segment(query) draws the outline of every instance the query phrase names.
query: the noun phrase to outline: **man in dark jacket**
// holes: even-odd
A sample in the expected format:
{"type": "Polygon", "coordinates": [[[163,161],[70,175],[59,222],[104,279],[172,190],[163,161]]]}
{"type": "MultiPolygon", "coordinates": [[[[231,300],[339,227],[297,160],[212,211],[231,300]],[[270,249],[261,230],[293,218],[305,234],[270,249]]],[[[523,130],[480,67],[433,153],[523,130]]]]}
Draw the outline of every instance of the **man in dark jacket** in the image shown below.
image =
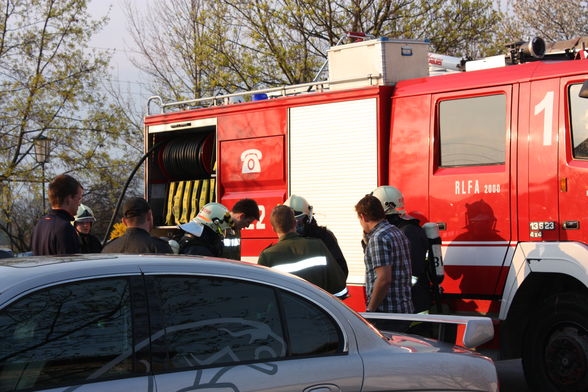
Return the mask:
{"type": "Polygon", "coordinates": [[[90,232],[93,224],[96,220],[92,210],[87,206],[83,204],[80,204],[73,224],[80,238],[81,249],[81,253],[100,253],[102,249],[102,245],[99,239],[90,232]]]}
{"type": "Polygon", "coordinates": [[[296,221],[293,210],[289,207],[284,205],[279,205],[273,209],[270,218],[270,222],[280,241],[266,249],[259,255],[258,264],[273,268],[283,272],[288,272],[298,276],[316,285],[333,294],[343,295],[346,291],[345,275],[334,258],[321,240],[313,238],[306,238],[299,236],[296,232],[296,221]]]}
{"type": "Polygon", "coordinates": [[[33,229],[31,242],[33,255],[59,255],[80,253],[80,244],[79,237],[71,223],[73,221],[82,197],[83,188],[77,180],[66,174],[61,174],[53,179],[48,187],[48,196],[51,207],[50,211],[46,215],[42,216],[33,229]]]}
{"type": "Polygon", "coordinates": [[[107,243],[101,253],[117,253],[140,254],[155,253],[160,254],[173,253],[169,244],[165,241],[149,234],[153,227],[153,218],[151,209],[146,200],[140,197],[132,197],[126,201],[123,207],[123,222],[127,227],[125,234],[107,243]]]}

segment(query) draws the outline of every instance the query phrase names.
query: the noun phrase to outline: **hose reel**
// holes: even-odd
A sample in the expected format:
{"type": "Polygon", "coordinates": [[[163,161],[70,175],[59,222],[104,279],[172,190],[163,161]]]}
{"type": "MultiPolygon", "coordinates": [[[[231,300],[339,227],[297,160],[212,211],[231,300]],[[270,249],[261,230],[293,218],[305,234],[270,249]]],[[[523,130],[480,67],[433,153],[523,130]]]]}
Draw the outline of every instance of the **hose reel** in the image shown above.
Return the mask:
{"type": "Polygon", "coordinates": [[[214,170],[214,164],[216,159],[215,140],[214,133],[195,133],[173,138],[166,143],[159,151],[157,162],[162,173],[168,180],[173,181],[190,180],[206,178],[210,178],[214,170]]]}

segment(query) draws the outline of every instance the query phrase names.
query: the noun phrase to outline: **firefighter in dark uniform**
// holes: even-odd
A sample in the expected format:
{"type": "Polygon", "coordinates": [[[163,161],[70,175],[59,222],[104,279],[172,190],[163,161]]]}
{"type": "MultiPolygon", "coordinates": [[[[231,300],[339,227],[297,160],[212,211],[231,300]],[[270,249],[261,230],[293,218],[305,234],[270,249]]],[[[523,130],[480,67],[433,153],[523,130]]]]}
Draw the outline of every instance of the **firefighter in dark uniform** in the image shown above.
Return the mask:
{"type": "Polygon", "coordinates": [[[432,297],[431,286],[427,275],[426,264],[427,252],[429,248],[429,242],[424,231],[419,224],[419,220],[410,216],[405,213],[403,195],[398,189],[392,186],[380,186],[371,193],[379,199],[383,206],[387,221],[400,229],[408,239],[410,244],[410,249],[412,272],[412,295],[414,310],[417,313],[429,310],[432,304],[432,297]]]}
{"type": "Polygon", "coordinates": [[[289,207],[284,205],[279,205],[273,209],[270,218],[270,222],[280,241],[266,249],[259,255],[258,264],[284,272],[292,273],[314,284],[335,295],[344,295],[346,291],[346,280],[345,275],[334,258],[321,240],[312,238],[304,238],[296,233],[296,221],[293,210],[289,207]]]}
{"type": "Polygon", "coordinates": [[[93,224],[96,220],[92,210],[87,206],[83,204],[80,204],[75,217],[73,225],[79,235],[81,247],[81,253],[100,253],[102,249],[102,244],[98,238],[90,233],[93,224]]]}
{"type": "Polygon", "coordinates": [[[335,259],[347,278],[348,274],[348,268],[346,260],[335,236],[332,231],[323,226],[319,226],[313,214],[313,208],[309,204],[305,198],[295,195],[291,195],[284,204],[293,209],[296,219],[296,232],[303,237],[318,238],[324,243],[335,259]]]}
{"type": "Polygon", "coordinates": [[[55,255],[80,253],[80,242],[79,237],[71,222],[73,221],[82,197],[83,188],[77,180],[65,173],[54,178],[49,185],[48,190],[48,196],[51,207],[50,211],[46,215],[42,216],[35,226],[33,230],[31,242],[33,255],[55,255]]]}
{"type": "Polygon", "coordinates": [[[205,205],[193,220],[185,224],[177,225],[185,232],[179,242],[179,254],[185,254],[218,257],[223,256],[223,232],[231,228],[232,221],[231,216],[227,208],[219,203],[213,202],[205,205]]]}
{"type": "Polygon", "coordinates": [[[237,201],[229,212],[231,219],[231,228],[224,231],[223,236],[224,238],[223,257],[236,260],[241,260],[241,230],[247,227],[260,218],[260,212],[259,207],[256,201],[252,199],[245,198],[237,201]]]}
{"type": "Polygon", "coordinates": [[[112,240],[104,246],[102,253],[117,253],[140,254],[166,254],[173,253],[171,248],[168,242],[156,237],[150,235],[153,225],[153,218],[151,209],[147,201],[140,197],[132,197],[126,201],[123,207],[123,222],[127,227],[125,233],[121,236],[112,240]]]}

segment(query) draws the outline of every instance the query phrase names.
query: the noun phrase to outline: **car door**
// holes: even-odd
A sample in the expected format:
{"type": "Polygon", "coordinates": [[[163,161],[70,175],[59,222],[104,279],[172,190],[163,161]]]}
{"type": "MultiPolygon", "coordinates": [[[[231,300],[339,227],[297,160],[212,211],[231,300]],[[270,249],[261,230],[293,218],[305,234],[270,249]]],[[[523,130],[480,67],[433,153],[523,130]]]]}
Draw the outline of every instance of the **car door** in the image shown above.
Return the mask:
{"type": "Polygon", "coordinates": [[[327,310],[313,302],[294,293],[267,285],[243,280],[210,276],[178,275],[156,275],[147,277],[151,314],[153,366],[157,388],[161,392],[200,390],[229,391],[320,391],[361,390],[363,373],[362,363],[355,350],[348,350],[348,334],[327,310]]]}
{"type": "Polygon", "coordinates": [[[144,299],[144,295],[131,295],[132,288],[138,281],[142,286],[142,280],[126,277],[75,281],[43,288],[19,298],[0,309],[0,391],[40,390],[93,392],[104,391],[155,391],[153,380],[149,377],[148,342],[146,333],[141,337],[134,328],[133,316],[144,312],[136,312],[131,301],[144,299]]]}

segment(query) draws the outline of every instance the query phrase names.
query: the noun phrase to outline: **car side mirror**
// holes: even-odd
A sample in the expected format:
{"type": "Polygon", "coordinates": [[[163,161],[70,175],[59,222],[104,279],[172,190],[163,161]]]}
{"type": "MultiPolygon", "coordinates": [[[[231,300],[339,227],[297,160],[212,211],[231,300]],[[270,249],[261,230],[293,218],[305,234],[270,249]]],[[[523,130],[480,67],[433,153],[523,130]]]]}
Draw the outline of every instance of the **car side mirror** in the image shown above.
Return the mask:
{"type": "Polygon", "coordinates": [[[581,89],[579,93],[579,97],[584,98],[588,98],[588,80],[586,80],[583,84],[581,89]]]}

